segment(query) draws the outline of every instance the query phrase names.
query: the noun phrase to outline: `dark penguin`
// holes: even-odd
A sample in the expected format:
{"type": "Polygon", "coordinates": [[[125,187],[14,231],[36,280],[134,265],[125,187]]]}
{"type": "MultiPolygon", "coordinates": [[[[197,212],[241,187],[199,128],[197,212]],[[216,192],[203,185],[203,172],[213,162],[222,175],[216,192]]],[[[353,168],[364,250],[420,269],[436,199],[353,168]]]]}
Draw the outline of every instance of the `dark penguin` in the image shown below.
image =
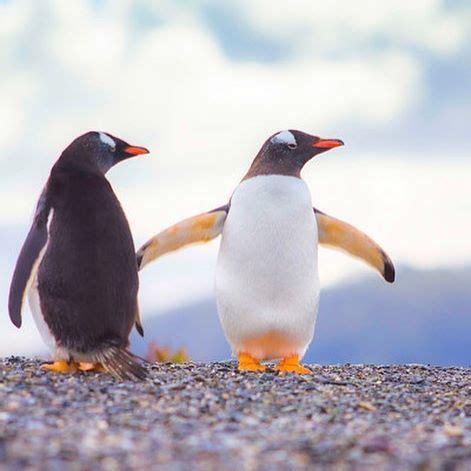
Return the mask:
{"type": "Polygon", "coordinates": [[[40,333],[53,352],[54,363],[42,365],[46,369],[59,372],[74,372],[78,370],[107,370],[120,379],[144,379],[146,371],[128,350],[128,338],[134,324],[142,336],[137,300],[138,278],[133,240],[124,212],[105,175],[112,166],[128,158],[149,152],[145,148],[132,146],[117,138],[103,132],[89,132],[74,140],[64,151],[53,167],[38,202],[32,225],[17,261],[10,289],[9,312],[11,320],[17,327],[21,326],[21,311],[24,295],[28,292],[31,308],[40,333]]]}

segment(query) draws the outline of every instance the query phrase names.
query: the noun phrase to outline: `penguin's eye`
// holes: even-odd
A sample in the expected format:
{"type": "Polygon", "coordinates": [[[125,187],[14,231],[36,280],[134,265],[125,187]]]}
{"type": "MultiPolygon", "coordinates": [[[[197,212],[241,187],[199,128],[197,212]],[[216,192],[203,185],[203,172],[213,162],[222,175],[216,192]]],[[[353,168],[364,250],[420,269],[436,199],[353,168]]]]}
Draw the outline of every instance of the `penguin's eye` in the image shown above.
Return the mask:
{"type": "Polygon", "coordinates": [[[289,143],[291,144],[288,144],[288,148],[291,149],[295,149],[297,148],[297,144],[293,143],[289,143]]]}

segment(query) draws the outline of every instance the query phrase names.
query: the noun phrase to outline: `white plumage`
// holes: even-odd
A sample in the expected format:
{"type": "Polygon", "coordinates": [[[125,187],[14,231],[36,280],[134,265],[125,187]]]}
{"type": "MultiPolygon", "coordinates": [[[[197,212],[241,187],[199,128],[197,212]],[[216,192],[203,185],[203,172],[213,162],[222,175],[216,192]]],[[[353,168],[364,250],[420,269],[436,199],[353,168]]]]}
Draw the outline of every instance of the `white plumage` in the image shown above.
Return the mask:
{"type": "Polygon", "coordinates": [[[297,143],[295,138],[293,134],[289,131],[285,130],[278,133],[274,136],[272,137],[271,142],[274,143],[279,143],[292,145],[296,145],[297,143]]]}
{"type": "Polygon", "coordinates": [[[116,142],[108,135],[106,133],[100,132],[99,135],[100,140],[105,144],[109,146],[114,149],[116,146],[116,142]]]}
{"type": "Polygon", "coordinates": [[[280,358],[295,354],[303,356],[313,336],[317,313],[320,288],[317,264],[318,237],[316,220],[313,212],[310,192],[304,181],[295,177],[276,175],[263,175],[244,180],[237,188],[232,197],[230,210],[223,231],[216,272],[216,292],[219,315],[225,334],[235,354],[242,352],[248,353],[258,360],[280,358]]]}
{"type": "MultiPolygon", "coordinates": [[[[38,279],[37,277],[39,266],[47,249],[49,239],[39,253],[31,271],[31,274],[25,290],[27,293],[29,303],[33,318],[43,340],[51,352],[55,353],[57,348],[56,341],[45,321],[41,308],[40,298],[38,288],[38,279]]],[[[49,212],[47,222],[47,226],[48,240],[49,238],[50,228],[54,215],[54,211],[52,208],[49,212]]]]}
{"type": "Polygon", "coordinates": [[[34,278],[28,291],[28,297],[29,303],[33,318],[43,340],[51,352],[51,353],[55,353],[56,349],[56,341],[45,321],[44,316],[41,309],[40,300],[37,283],[37,273],[36,271],[34,278]]]}

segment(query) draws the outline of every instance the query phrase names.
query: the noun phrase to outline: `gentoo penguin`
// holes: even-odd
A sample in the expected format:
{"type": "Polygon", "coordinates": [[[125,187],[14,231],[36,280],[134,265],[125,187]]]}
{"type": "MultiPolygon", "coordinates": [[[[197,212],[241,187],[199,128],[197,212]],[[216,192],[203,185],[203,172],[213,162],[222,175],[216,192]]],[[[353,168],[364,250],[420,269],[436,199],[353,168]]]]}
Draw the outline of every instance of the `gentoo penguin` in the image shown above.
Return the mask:
{"type": "Polygon", "coordinates": [[[304,165],[315,156],[344,143],[336,139],[324,139],[295,130],[277,132],[267,140],[255,158],[249,170],[233,193],[229,203],[214,210],[183,221],[153,237],[137,253],[140,268],[165,253],[191,243],[206,241],[222,234],[216,272],[216,293],[219,316],[226,337],[238,359],[240,370],[259,371],[265,370],[262,360],[281,359],[275,368],[279,371],[306,374],[311,372],[299,363],[312,339],[316,320],[320,289],[318,273],[318,243],[341,249],[365,261],[379,271],[388,282],[394,282],[394,268],[388,256],[372,239],[350,225],[313,208],[309,188],[299,175],[304,165]]]}
{"type": "Polygon", "coordinates": [[[138,277],[133,240],[124,212],[105,175],[112,166],[128,158],[149,152],[146,148],[133,146],[107,133],[101,132],[89,132],[74,140],[62,153],[53,167],[38,202],[32,225],[19,255],[11,283],[9,298],[9,312],[11,320],[18,328],[22,324],[21,312],[24,295],[28,292],[31,309],[41,335],[52,351],[55,362],[41,365],[44,369],[71,374],[77,370],[107,370],[119,379],[143,379],[147,373],[128,350],[128,337],[134,323],[139,333],[143,334],[137,303],[138,277]]]}

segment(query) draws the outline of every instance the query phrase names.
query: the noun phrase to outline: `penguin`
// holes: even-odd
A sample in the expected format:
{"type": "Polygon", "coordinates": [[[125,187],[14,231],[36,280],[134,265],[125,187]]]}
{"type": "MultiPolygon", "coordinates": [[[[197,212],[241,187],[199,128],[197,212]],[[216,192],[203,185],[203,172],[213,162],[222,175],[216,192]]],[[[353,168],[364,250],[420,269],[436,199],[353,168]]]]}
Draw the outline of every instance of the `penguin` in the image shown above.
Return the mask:
{"type": "Polygon", "coordinates": [[[222,234],[217,263],[215,281],[217,307],[222,328],[242,371],[264,371],[267,367],[261,362],[267,360],[279,360],[274,368],[281,373],[310,374],[310,370],[303,366],[300,362],[313,338],[319,302],[320,288],[318,269],[318,244],[340,249],[363,260],[374,268],[389,282],[394,282],[395,270],[390,259],[377,243],[356,228],[313,207],[309,188],[301,177],[301,171],[306,163],[319,154],[343,145],[339,139],[324,139],[296,130],[284,130],[269,137],[256,156],[246,174],[233,193],[228,204],[180,222],[150,239],[136,254],[140,269],[164,254],[192,243],[209,241],[222,234]]]}
{"type": "Polygon", "coordinates": [[[78,137],[64,150],[54,165],[39,198],[31,227],[16,263],[9,292],[9,316],[14,325],[20,328],[22,321],[21,313],[24,297],[28,295],[31,310],[41,336],[52,352],[53,362],[42,364],[41,368],[54,372],[71,373],[81,370],[108,371],[118,379],[145,379],[146,370],[128,350],[128,338],[133,326],[143,335],[137,302],[138,278],[134,244],[125,214],[105,175],[110,168],[123,160],[149,152],[146,148],[133,146],[107,133],[91,131],[78,137]]]}

